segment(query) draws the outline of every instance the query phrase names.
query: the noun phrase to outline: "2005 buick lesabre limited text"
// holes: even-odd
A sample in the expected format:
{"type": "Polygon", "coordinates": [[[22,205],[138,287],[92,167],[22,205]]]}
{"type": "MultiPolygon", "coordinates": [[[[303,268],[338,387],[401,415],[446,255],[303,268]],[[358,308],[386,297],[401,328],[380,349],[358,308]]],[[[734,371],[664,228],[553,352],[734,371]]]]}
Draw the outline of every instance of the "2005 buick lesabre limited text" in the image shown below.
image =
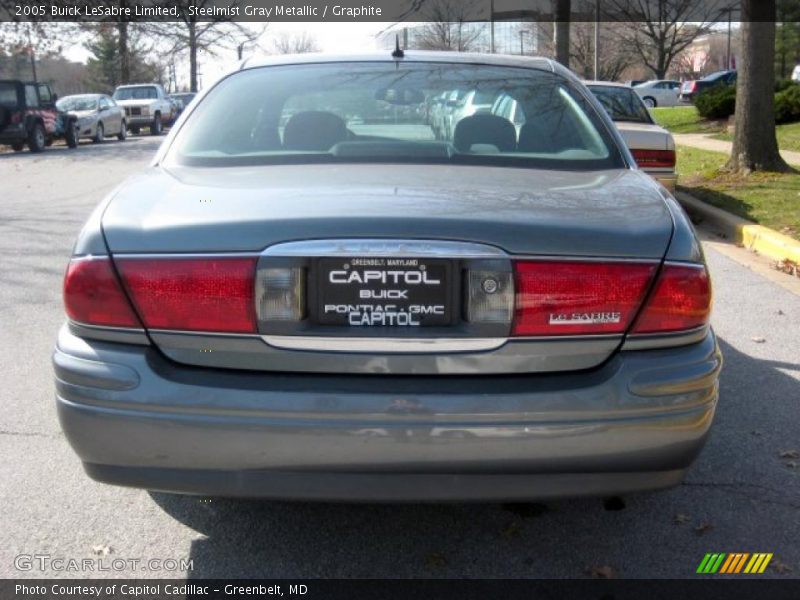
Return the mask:
{"type": "Polygon", "coordinates": [[[147,170],[121,184],[93,213],[76,242],[63,287],[68,321],[60,331],[54,355],[58,412],[64,432],[91,478],[107,483],[188,494],[361,501],[507,500],[617,494],[676,486],[705,443],[716,407],[721,356],[709,321],[711,298],[709,275],[691,223],[668,191],[638,169],[603,107],[569,71],[545,59],[394,51],[394,55],[286,57],[247,62],[204,92],[180,118],[147,170]],[[452,90],[474,91],[495,100],[473,113],[453,111],[445,100],[452,90]],[[506,98],[519,104],[513,123],[488,107],[503,105],[506,98]],[[449,128],[440,123],[454,114],[461,115],[449,128]]]}

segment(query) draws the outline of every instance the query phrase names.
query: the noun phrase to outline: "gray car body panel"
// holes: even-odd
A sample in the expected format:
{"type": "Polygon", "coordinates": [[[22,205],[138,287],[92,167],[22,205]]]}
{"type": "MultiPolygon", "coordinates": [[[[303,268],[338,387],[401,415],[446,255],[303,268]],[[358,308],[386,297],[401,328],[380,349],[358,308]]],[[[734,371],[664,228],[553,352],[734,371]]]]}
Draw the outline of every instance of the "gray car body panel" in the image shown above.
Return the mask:
{"type": "Polygon", "coordinates": [[[680,348],[620,353],[598,369],[566,374],[468,377],[427,377],[261,374],[227,370],[184,367],[166,359],[153,348],[81,340],[64,327],[54,355],[59,418],[68,439],[93,476],[103,481],[181,492],[287,497],[383,500],[461,498],[482,499],[608,493],[674,485],[704,444],[715,408],[721,356],[712,332],[697,344],[680,348]],[[379,484],[389,473],[424,480],[438,474],[439,480],[397,491],[390,497],[381,494],[379,484]],[[469,492],[449,475],[456,473],[461,477],[497,475],[498,489],[482,485],[469,492]],[[359,486],[344,490],[323,473],[360,474],[359,486]],[[280,473],[302,481],[303,486],[277,487],[280,473]],[[553,475],[573,475],[566,481],[553,475]]]}
{"type": "Polygon", "coordinates": [[[512,254],[567,256],[663,258],[672,233],[673,221],[656,184],[641,172],[624,170],[585,172],[485,167],[379,164],[242,167],[224,169],[174,168],[168,172],[157,166],[131,179],[120,189],[104,213],[102,225],[112,253],[174,253],[260,251],[273,244],[295,240],[357,237],[463,240],[496,246],[512,254]]]}

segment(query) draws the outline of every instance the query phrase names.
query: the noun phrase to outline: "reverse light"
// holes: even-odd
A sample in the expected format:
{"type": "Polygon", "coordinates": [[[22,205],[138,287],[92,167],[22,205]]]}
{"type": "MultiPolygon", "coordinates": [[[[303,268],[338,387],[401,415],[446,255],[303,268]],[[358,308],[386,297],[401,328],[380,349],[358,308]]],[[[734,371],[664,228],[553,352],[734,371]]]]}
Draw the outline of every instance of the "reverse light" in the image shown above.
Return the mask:
{"type": "Polygon", "coordinates": [[[516,305],[512,336],[538,336],[620,334],[627,330],[643,300],[649,284],[656,270],[656,264],[621,262],[617,263],[562,261],[518,261],[514,264],[516,284],[516,305]]]}
{"type": "Polygon", "coordinates": [[[84,324],[100,326],[115,327],[141,328],[141,324],[135,314],[122,288],[109,258],[105,257],[79,257],[70,261],[64,281],[63,296],[66,313],[71,320],[84,324]]]}
{"type": "Polygon", "coordinates": [[[513,275],[510,271],[492,270],[469,270],[467,276],[466,320],[472,323],[481,323],[510,324],[514,310],[514,288],[513,275]]]}
{"type": "Polygon", "coordinates": [[[666,333],[693,329],[708,323],[712,304],[712,294],[710,281],[706,268],[702,265],[686,265],[666,264],[662,270],[654,289],[634,327],[632,333],[642,334],[653,333],[666,333]]]}
{"type": "Polygon", "coordinates": [[[283,268],[270,267],[259,269],[256,278],[256,310],[258,321],[299,321],[303,319],[306,305],[305,296],[305,269],[298,267],[291,267],[283,268]]]}
{"type": "Polygon", "coordinates": [[[215,258],[122,258],[115,261],[134,305],[148,329],[157,329],[234,333],[256,333],[254,300],[255,258],[215,258]]]}

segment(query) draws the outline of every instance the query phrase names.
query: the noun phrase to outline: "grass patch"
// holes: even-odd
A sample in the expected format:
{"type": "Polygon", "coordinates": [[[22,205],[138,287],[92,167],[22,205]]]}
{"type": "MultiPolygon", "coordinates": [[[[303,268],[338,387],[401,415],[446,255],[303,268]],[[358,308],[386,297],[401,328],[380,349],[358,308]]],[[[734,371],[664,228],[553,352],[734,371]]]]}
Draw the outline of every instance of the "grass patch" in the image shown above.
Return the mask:
{"type": "MultiPolygon", "coordinates": [[[[779,147],[782,150],[793,151],[800,152],[800,122],[795,123],[790,123],[776,126],[776,135],[779,147]]],[[[712,136],[716,139],[731,141],[733,140],[733,135],[726,132],[722,132],[712,136]]]]}
{"type": "Polygon", "coordinates": [[[728,155],[679,145],[677,155],[678,188],[701,200],[737,215],[778,231],[800,240],[800,173],[754,173],[748,176],[727,173],[720,171],[728,159],[728,155]]]}
{"type": "Polygon", "coordinates": [[[707,120],[700,116],[695,106],[684,106],[680,107],[670,107],[649,109],[655,121],[661,126],[673,133],[717,133],[725,130],[727,124],[726,120],[717,121],[707,120]]]}

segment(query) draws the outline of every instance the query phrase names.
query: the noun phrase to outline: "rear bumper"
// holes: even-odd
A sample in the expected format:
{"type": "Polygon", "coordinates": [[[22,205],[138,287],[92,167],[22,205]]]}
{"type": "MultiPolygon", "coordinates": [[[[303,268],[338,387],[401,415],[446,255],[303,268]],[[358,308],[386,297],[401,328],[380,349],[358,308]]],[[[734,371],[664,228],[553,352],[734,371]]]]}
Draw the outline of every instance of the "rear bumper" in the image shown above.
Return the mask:
{"type": "Polygon", "coordinates": [[[107,483],[182,493],[329,500],[491,500],[615,494],[674,486],[701,449],[709,430],[716,405],[721,357],[712,332],[701,342],[680,348],[619,353],[601,367],[580,373],[489,377],[301,375],[228,371],[185,367],[168,360],[151,347],[84,341],[63,328],[54,355],[58,412],[62,428],[91,477],[107,483]]]}

